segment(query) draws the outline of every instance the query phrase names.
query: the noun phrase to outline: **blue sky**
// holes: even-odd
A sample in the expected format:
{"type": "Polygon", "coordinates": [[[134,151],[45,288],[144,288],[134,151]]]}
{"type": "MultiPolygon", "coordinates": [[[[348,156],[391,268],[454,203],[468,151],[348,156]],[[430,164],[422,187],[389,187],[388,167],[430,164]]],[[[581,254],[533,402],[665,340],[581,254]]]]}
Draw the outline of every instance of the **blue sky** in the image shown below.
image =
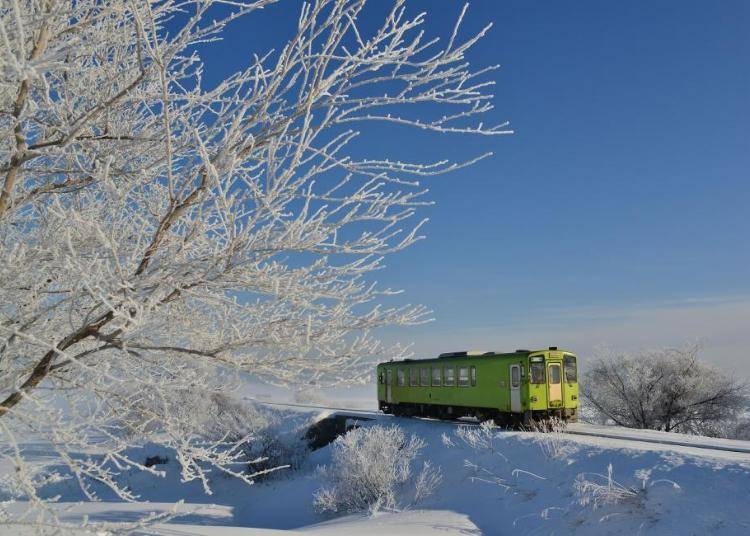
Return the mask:
{"type": "MultiPolygon", "coordinates": [[[[494,121],[509,120],[516,133],[509,137],[479,138],[423,134],[404,129],[372,132],[367,139],[371,153],[425,162],[446,157],[458,160],[492,150],[496,156],[469,168],[427,182],[436,205],[425,210],[427,240],[390,259],[378,280],[407,291],[401,299],[425,304],[434,310],[436,322],[407,331],[387,332],[385,337],[414,342],[418,355],[465,348],[497,349],[564,344],[585,353],[600,342],[629,347],[678,344],[687,339],[705,339],[706,357],[721,365],[744,363],[750,340],[749,224],[747,206],[750,201],[750,2],[743,1],[576,2],[483,0],[470,3],[463,36],[491,21],[493,29],[468,58],[477,65],[502,64],[496,74],[494,121]]],[[[239,51],[260,52],[280,45],[279,39],[294,30],[298,2],[285,1],[229,29],[225,42],[203,51],[209,81],[234,71],[247,57],[239,51]]],[[[463,3],[444,0],[410,2],[410,10],[428,12],[428,33],[446,36],[463,3]]]]}

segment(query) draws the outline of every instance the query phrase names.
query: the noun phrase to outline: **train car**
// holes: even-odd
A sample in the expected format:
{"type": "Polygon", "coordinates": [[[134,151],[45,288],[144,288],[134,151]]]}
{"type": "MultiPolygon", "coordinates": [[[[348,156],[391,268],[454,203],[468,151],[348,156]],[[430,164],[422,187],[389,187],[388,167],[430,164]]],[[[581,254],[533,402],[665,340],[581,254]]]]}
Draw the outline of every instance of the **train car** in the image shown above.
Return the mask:
{"type": "Polygon", "coordinates": [[[450,352],[433,359],[391,361],[377,365],[377,393],[381,411],[395,415],[445,418],[476,417],[482,420],[494,419],[499,424],[528,424],[533,420],[539,420],[554,416],[573,422],[577,420],[578,406],[577,356],[573,352],[550,347],[545,350],[517,350],[511,353],[481,352],[450,352]]]}

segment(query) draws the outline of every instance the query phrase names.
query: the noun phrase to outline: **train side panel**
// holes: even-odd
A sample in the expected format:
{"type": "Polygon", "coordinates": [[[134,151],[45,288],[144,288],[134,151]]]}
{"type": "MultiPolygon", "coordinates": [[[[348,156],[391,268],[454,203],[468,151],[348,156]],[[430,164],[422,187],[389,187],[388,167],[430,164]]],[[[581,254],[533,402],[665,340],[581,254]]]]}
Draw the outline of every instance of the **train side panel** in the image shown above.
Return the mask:
{"type": "Polygon", "coordinates": [[[378,397],[380,407],[387,411],[421,415],[440,414],[510,415],[523,415],[525,419],[538,415],[556,415],[573,420],[577,418],[578,399],[577,358],[574,354],[550,348],[550,351],[458,357],[383,363],[377,367],[378,397]],[[515,368],[515,379],[510,372],[515,368]]]}
{"type": "MultiPolygon", "coordinates": [[[[512,353],[509,357],[496,358],[448,358],[440,360],[403,362],[382,365],[379,371],[378,398],[382,401],[386,400],[386,384],[380,383],[381,373],[387,376],[387,370],[391,368],[393,381],[391,404],[430,404],[444,406],[467,407],[495,409],[499,411],[511,411],[511,389],[510,366],[516,364],[526,374],[526,356],[512,353]],[[468,376],[468,385],[462,385],[462,369],[468,376]],[[429,385],[422,385],[426,373],[429,385]],[[417,385],[412,385],[412,378],[415,378],[417,385]],[[439,370],[436,383],[435,369],[439,370]],[[403,386],[398,380],[403,377],[403,386]],[[453,385],[445,385],[448,380],[453,385]]],[[[528,386],[522,376],[519,388],[522,411],[528,409],[528,386]]]]}

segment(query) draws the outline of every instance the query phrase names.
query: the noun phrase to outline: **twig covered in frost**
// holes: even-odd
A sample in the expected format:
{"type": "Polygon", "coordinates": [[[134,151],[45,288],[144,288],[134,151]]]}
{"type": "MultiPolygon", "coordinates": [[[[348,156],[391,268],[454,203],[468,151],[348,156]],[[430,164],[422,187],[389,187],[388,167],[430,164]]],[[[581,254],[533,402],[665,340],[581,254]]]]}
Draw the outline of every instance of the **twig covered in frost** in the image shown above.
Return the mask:
{"type": "Polygon", "coordinates": [[[414,498],[414,503],[419,503],[434,493],[443,481],[442,470],[438,467],[433,467],[430,461],[425,461],[418,475],[414,485],[415,489],[414,498]]]}
{"type": "Polygon", "coordinates": [[[541,476],[529,471],[524,470],[520,469],[514,469],[511,474],[515,477],[518,477],[519,474],[524,474],[540,480],[546,480],[546,477],[541,476]]]}
{"type": "Polygon", "coordinates": [[[456,446],[452,439],[449,435],[444,432],[441,435],[441,441],[443,445],[449,448],[455,448],[456,446]]]}
{"type": "Polygon", "coordinates": [[[469,480],[473,482],[480,482],[487,483],[499,486],[506,490],[510,490],[511,486],[507,483],[507,479],[498,476],[493,472],[475,463],[468,460],[464,460],[464,466],[472,471],[471,477],[469,475],[469,480]]]}

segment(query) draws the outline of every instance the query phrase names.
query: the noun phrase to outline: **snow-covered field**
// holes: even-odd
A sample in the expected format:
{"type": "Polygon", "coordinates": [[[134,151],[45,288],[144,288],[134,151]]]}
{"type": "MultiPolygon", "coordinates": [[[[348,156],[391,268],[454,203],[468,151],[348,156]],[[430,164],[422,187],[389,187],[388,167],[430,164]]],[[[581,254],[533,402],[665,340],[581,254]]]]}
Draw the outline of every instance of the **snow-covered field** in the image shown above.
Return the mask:
{"type": "MultiPolygon", "coordinates": [[[[91,521],[130,522],[150,512],[167,511],[181,498],[185,501],[178,509],[185,514],[157,527],[159,535],[229,535],[273,534],[283,531],[316,534],[732,534],[750,534],[750,510],[746,507],[750,489],[750,454],[696,449],[688,445],[696,439],[675,434],[641,433],[645,437],[676,441],[683,438],[686,445],[634,442],[640,432],[607,429],[611,436],[622,435],[629,439],[531,433],[471,427],[469,438],[453,423],[382,416],[359,425],[396,424],[427,442],[416,462],[427,460],[441,468],[443,479],[435,493],[419,504],[404,503],[402,511],[333,516],[315,513],[312,502],[314,492],[321,487],[321,476],[316,467],[331,462],[331,446],[313,452],[300,469],[248,486],[226,476],[213,479],[214,495],[207,496],[198,483],[181,484],[175,460],[157,467],[166,471],[164,478],[138,472],[125,472],[120,477],[140,494],[141,502],[125,503],[101,490],[101,503],[87,502],[72,478],[48,485],[45,494],[58,497],[62,520],[76,522],[87,516],[91,521]],[[611,463],[615,481],[636,492],[621,503],[595,507],[581,503],[582,494],[576,491],[576,479],[602,483],[611,463]]],[[[43,444],[26,443],[25,450],[41,463],[53,462],[43,444]]],[[[288,410],[283,413],[291,425],[316,415],[288,410]]],[[[169,457],[169,453],[145,447],[142,456],[158,454],[169,457]]],[[[723,440],[711,440],[721,446],[723,440]]]]}

